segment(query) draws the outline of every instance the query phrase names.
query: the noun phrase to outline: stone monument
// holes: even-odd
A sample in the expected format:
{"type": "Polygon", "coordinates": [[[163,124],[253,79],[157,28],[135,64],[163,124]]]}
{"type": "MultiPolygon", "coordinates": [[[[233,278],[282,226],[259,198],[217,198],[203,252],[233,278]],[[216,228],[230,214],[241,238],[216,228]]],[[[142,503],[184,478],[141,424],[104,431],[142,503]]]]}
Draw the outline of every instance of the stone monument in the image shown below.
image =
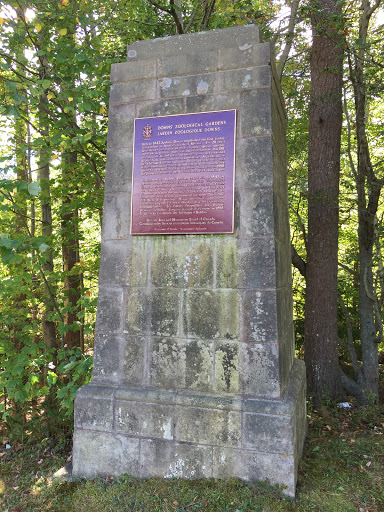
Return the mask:
{"type": "Polygon", "coordinates": [[[283,486],[286,495],[295,495],[297,470],[306,431],[305,373],[303,363],[294,358],[291,271],[286,172],[285,114],[282,96],[275,75],[271,44],[259,42],[257,27],[252,25],[137,42],[128,47],[128,62],[112,65],[104,211],[93,376],[91,383],[79,390],[75,403],[75,427],[73,451],[73,477],[89,477],[127,473],[139,477],[223,478],[232,477],[248,480],[264,480],[283,486]]]}

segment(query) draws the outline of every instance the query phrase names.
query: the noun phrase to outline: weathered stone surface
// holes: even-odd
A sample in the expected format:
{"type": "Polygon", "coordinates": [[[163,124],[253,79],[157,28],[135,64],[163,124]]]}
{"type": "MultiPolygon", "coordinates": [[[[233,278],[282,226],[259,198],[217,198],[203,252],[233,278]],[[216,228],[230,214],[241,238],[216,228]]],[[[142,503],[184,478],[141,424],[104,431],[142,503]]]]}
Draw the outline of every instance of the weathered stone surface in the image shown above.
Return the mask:
{"type": "Polygon", "coordinates": [[[241,134],[243,138],[271,135],[272,131],[271,102],[271,94],[269,88],[258,88],[258,89],[247,91],[241,93],[240,112],[240,120],[241,134]]]}
{"type": "Polygon", "coordinates": [[[196,340],[191,340],[186,343],[185,353],[186,359],[186,369],[185,384],[188,389],[193,389],[201,391],[214,391],[214,378],[213,374],[214,362],[214,345],[212,341],[196,340]]]}
{"type": "Polygon", "coordinates": [[[160,97],[166,98],[170,98],[178,96],[202,95],[213,94],[216,90],[216,74],[212,73],[206,73],[206,74],[172,77],[166,77],[159,79],[158,84],[160,97]]]}
{"type": "Polygon", "coordinates": [[[160,101],[154,102],[141,102],[137,104],[137,117],[141,118],[146,117],[152,117],[161,116],[174,115],[186,112],[185,101],[185,97],[181,98],[164,99],[160,101]]]}
{"type": "Polygon", "coordinates": [[[225,339],[235,339],[239,337],[239,320],[240,298],[236,290],[206,290],[192,289],[185,292],[184,302],[185,306],[184,319],[184,330],[187,337],[196,337],[202,339],[224,338],[225,339]]]}
{"type": "Polygon", "coordinates": [[[281,393],[279,369],[279,356],[278,347],[274,344],[250,344],[242,343],[240,349],[241,372],[240,377],[240,389],[244,394],[249,395],[262,396],[272,398],[279,398],[281,393]]]}
{"type": "Polygon", "coordinates": [[[109,333],[120,332],[122,325],[123,290],[120,288],[110,288],[104,287],[99,290],[98,303],[98,307],[96,319],[96,329],[98,333],[109,333]]]}
{"type": "Polygon", "coordinates": [[[174,436],[175,407],[166,405],[143,403],[139,402],[117,401],[115,414],[116,430],[118,432],[140,437],[147,437],[172,440],[174,436]]]}
{"type": "Polygon", "coordinates": [[[77,396],[76,400],[76,404],[75,427],[88,430],[99,431],[112,431],[113,413],[113,403],[112,399],[107,399],[96,397],[91,401],[89,401],[88,397],[77,396]]]}
{"type": "Polygon", "coordinates": [[[160,476],[166,478],[207,478],[212,477],[212,447],[172,441],[166,440],[149,439],[141,441],[141,459],[142,477],[160,476]]]}
{"type": "Polygon", "coordinates": [[[223,49],[219,50],[219,70],[222,70],[236,68],[240,68],[270,64],[271,60],[271,48],[269,43],[265,43],[255,44],[246,42],[245,44],[237,45],[227,49],[223,49]]]}
{"type": "Polygon", "coordinates": [[[203,445],[214,445],[240,447],[241,442],[241,414],[228,412],[190,407],[176,407],[177,417],[175,436],[178,441],[183,441],[203,445]]]}
{"type": "Polygon", "coordinates": [[[107,140],[107,150],[113,150],[126,148],[132,151],[132,145],[134,129],[133,121],[135,113],[133,105],[111,105],[109,108],[109,124],[107,140]]]}
{"type": "Polygon", "coordinates": [[[206,32],[200,32],[188,34],[181,36],[169,36],[162,38],[132,43],[127,49],[127,57],[128,61],[135,60],[139,60],[151,58],[184,54],[199,54],[206,53],[207,49],[220,48],[228,48],[242,46],[248,44],[256,44],[259,40],[259,34],[258,27],[251,25],[247,25],[242,27],[232,27],[222,30],[217,30],[206,32]]]}
{"type": "Polygon", "coordinates": [[[269,342],[276,343],[278,340],[276,295],[272,290],[261,291],[253,290],[246,290],[243,295],[243,314],[244,324],[243,341],[248,342],[266,343],[269,342]]]}
{"type": "Polygon", "coordinates": [[[73,444],[74,446],[73,471],[72,473],[74,478],[93,478],[96,476],[108,476],[113,475],[117,476],[123,473],[127,473],[139,476],[137,472],[139,465],[139,440],[116,434],[83,430],[77,429],[74,434],[73,444]]]}
{"type": "Polygon", "coordinates": [[[146,365],[145,363],[146,357],[147,338],[143,336],[131,336],[125,335],[124,342],[124,350],[120,364],[122,363],[122,368],[121,372],[123,376],[120,380],[120,384],[122,381],[126,385],[138,386],[147,384],[147,381],[145,373],[146,365]]]}
{"type": "Polygon", "coordinates": [[[92,383],[79,390],[75,405],[74,476],[117,475],[126,472],[135,476],[240,478],[265,480],[285,486],[286,494],[294,496],[298,462],[305,435],[305,369],[301,361],[294,360],[294,351],[285,135],[285,114],[282,96],[274,74],[270,43],[259,44],[257,27],[246,26],[134,43],[128,47],[128,63],[112,66],[112,79],[99,293],[92,383]],[[233,234],[136,236],[130,234],[131,178],[134,118],[229,109],[237,110],[235,197],[235,229],[233,234]]]}
{"type": "Polygon", "coordinates": [[[95,348],[93,362],[93,381],[103,381],[115,383],[120,382],[122,378],[122,370],[124,359],[124,351],[125,339],[120,335],[114,335],[110,333],[101,333],[98,331],[95,338],[95,348]]]}
{"type": "Polygon", "coordinates": [[[104,202],[104,211],[102,231],[102,240],[121,239],[127,239],[129,234],[130,207],[128,194],[121,194],[117,195],[105,195],[104,202]]]}
{"type": "Polygon", "coordinates": [[[132,150],[128,149],[124,149],[107,152],[107,167],[105,179],[105,185],[104,190],[106,194],[114,194],[124,192],[130,192],[132,177],[131,173],[132,165],[132,150]]]}
{"type": "Polygon", "coordinates": [[[185,55],[176,55],[159,57],[158,62],[158,77],[164,77],[186,75],[193,75],[197,73],[210,72],[216,71],[218,56],[217,51],[207,51],[199,53],[191,54],[186,59],[185,55]]]}
{"type": "Polygon", "coordinates": [[[226,342],[222,341],[216,343],[215,358],[215,377],[216,389],[218,392],[239,393],[239,376],[240,372],[239,361],[239,344],[236,342],[226,342]]]}
{"type": "Polygon", "coordinates": [[[219,92],[225,92],[252,89],[259,87],[269,86],[271,82],[270,70],[269,66],[251,66],[251,67],[236,69],[232,69],[220,72],[218,75],[219,82],[218,83],[218,88],[219,92]]]}
{"type": "Polygon", "coordinates": [[[181,389],[185,387],[185,362],[186,358],[185,351],[185,344],[178,339],[155,338],[152,343],[151,351],[150,370],[150,381],[151,385],[164,389],[181,389]]]}
{"type": "Polygon", "coordinates": [[[155,99],[156,95],[156,84],[155,80],[142,80],[138,81],[135,81],[124,83],[111,84],[110,95],[110,104],[130,103],[137,100],[148,100],[155,99]]]}
{"type": "Polygon", "coordinates": [[[255,187],[244,189],[238,189],[239,219],[239,225],[235,224],[235,228],[239,233],[239,237],[270,236],[274,235],[273,195],[270,188],[256,188],[255,187]]]}
{"type": "Polygon", "coordinates": [[[217,111],[222,110],[238,109],[240,104],[240,94],[231,92],[227,94],[214,95],[210,94],[203,94],[192,96],[186,96],[185,99],[186,107],[187,111],[192,112],[217,111]]]}
{"type": "MultiPolygon", "coordinates": [[[[126,82],[134,80],[142,80],[156,77],[156,66],[157,62],[156,59],[147,59],[139,63],[133,62],[124,62],[116,64],[111,64],[111,83],[126,82]]],[[[136,97],[132,98],[136,101],[136,97]]]]}
{"type": "Polygon", "coordinates": [[[110,240],[102,242],[101,246],[100,269],[99,286],[103,285],[119,287],[129,285],[129,266],[131,247],[124,240],[110,240]]]}
{"type": "Polygon", "coordinates": [[[239,172],[236,172],[236,186],[246,189],[252,187],[272,187],[275,181],[274,174],[274,168],[275,164],[272,159],[272,147],[267,136],[257,138],[241,139],[237,142],[236,149],[236,168],[239,172]]]}

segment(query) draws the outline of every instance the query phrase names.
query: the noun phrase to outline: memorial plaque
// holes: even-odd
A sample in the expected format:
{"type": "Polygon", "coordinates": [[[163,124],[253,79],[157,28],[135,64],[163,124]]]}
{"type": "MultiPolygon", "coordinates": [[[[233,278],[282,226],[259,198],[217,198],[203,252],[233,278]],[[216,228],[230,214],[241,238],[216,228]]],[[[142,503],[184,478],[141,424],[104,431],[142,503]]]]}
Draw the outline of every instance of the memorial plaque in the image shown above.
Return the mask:
{"type": "Polygon", "coordinates": [[[234,201],[234,175],[236,110],[221,111],[135,119],[131,234],[196,234],[233,233],[234,201]]]}

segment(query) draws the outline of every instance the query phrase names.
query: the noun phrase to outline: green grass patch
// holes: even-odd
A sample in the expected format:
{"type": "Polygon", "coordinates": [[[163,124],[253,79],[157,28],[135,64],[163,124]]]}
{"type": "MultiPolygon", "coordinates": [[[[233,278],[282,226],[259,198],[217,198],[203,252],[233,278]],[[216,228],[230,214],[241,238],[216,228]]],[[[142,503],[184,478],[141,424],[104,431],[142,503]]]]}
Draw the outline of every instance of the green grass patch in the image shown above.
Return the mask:
{"type": "Polygon", "coordinates": [[[89,481],[67,482],[52,478],[53,474],[67,463],[70,454],[60,445],[52,446],[52,441],[47,439],[40,443],[16,444],[7,449],[6,440],[0,447],[0,510],[11,512],[51,511],[56,512],[105,512],[109,511],[140,512],[284,512],[288,511],[307,512],[384,512],[384,406],[376,407],[361,407],[349,410],[326,408],[312,413],[309,419],[309,432],[300,468],[296,499],[285,498],[280,490],[265,483],[245,483],[233,478],[227,481],[207,480],[172,480],[156,478],[141,481],[124,474],[119,478],[96,479],[89,481]]]}

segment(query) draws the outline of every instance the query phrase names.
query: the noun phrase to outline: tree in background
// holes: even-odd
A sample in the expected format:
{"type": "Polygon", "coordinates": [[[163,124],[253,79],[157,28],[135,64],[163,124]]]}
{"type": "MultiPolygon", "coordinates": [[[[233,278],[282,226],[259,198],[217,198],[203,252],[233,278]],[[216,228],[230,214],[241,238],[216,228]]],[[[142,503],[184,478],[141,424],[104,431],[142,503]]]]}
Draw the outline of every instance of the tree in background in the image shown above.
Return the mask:
{"type": "Polygon", "coordinates": [[[343,49],[341,5],[338,0],[315,0],[310,3],[313,40],[311,52],[311,92],[309,110],[308,185],[308,233],[306,277],[305,328],[305,346],[304,350],[308,384],[313,396],[314,404],[327,397],[333,400],[341,397],[341,386],[338,355],[338,290],[337,281],[338,259],[340,149],[342,121],[342,81],[343,49]]]}

